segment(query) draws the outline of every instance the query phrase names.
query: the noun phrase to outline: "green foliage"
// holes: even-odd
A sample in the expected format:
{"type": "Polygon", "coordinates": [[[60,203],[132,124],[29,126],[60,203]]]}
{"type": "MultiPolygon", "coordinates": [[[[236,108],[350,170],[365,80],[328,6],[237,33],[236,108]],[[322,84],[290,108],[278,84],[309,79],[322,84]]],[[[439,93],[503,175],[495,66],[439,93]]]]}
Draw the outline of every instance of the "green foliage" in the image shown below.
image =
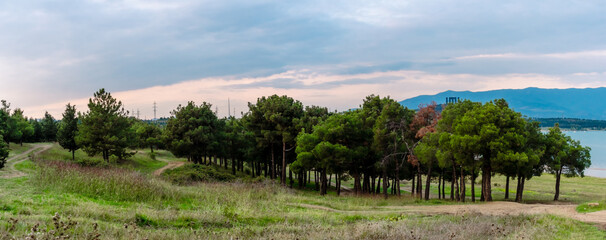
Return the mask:
{"type": "Polygon", "coordinates": [[[186,156],[196,163],[202,163],[203,156],[211,156],[216,146],[218,134],[218,118],[212,110],[212,105],[204,102],[198,107],[195,103],[190,101],[186,106],[179,105],[176,110],[170,112],[174,116],[169,119],[166,129],[166,139],[168,148],[175,156],[184,157],[186,156]]]}
{"type": "Polygon", "coordinates": [[[128,113],[124,109],[121,102],[112,97],[110,93],[105,91],[105,89],[101,89],[94,94],[94,98],[90,99],[88,105],[89,110],[85,113],[80,115],[81,124],[75,141],[90,155],[94,155],[101,153],[105,161],[109,161],[109,157],[113,155],[121,159],[128,157],[132,154],[126,153],[126,148],[133,144],[134,134],[130,128],[131,123],[127,117],[128,113]]]}
{"type": "Polygon", "coordinates": [[[2,135],[3,139],[3,141],[8,143],[10,140],[11,129],[9,127],[9,122],[11,121],[10,112],[10,103],[9,103],[5,100],[1,100],[0,115],[0,135],[2,135]]]}
{"type": "Polygon", "coordinates": [[[166,177],[172,182],[178,184],[189,184],[197,182],[231,181],[235,179],[235,176],[223,169],[211,166],[208,166],[200,164],[188,164],[181,167],[176,168],[167,170],[162,174],[166,177]]]}
{"type": "Polygon", "coordinates": [[[67,104],[62,120],[59,126],[59,129],[57,133],[57,139],[59,143],[63,148],[75,153],[76,150],[80,148],[76,141],[76,137],[78,133],[78,119],[76,116],[76,110],[74,105],[67,104]]]}
{"type": "Polygon", "coordinates": [[[42,139],[45,141],[56,141],[57,139],[57,133],[58,129],[56,121],[48,112],[45,112],[44,118],[42,119],[41,126],[42,139]]]}
{"type": "Polygon", "coordinates": [[[9,155],[9,152],[10,150],[7,145],[4,141],[2,135],[0,135],[0,168],[1,170],[4,166],[9,155]]]}
{"type": "Polygon", "coordinates": [[[250,114],[246,117],[250,128],[254,133],[258,147],[270,149],[272,171],[271,172],[272,177],[277,172],[275,168],[275,152],[274,150],[277,145],[281,145],[282,149],[282,153],[281,174],[280,178],[282,184],[286,184],[286,166],[289,162],[287,159],[286,148],[293,145],[301,126],[300,119],[304,116],[304,112],[302,103],[287,96],[279,96],[275,94],[271,96],[258,98],[256,104],[249,103],[250,114]]]}
{"type": "Polygon", "coordinates": [[[555,174],[563,174],[568,177],[584,176],[584,170],[588,168],[591,164],[590,148],[581,146],[579,141],[574,140],[568,136],[564,135],[561,131],[557,123],[554,127],[549,129],[549,133],[547,135],[547,144],[546,155],[548,171],[555,174]]]}
{"type": "Polygon", "coordinates": [[[23,111],[18,108],[13,111],[13,113],[8,121],[8,132],[10,140],[21,144],[27,139],[34,135],[34,128],[23,114],[23,111]]]}

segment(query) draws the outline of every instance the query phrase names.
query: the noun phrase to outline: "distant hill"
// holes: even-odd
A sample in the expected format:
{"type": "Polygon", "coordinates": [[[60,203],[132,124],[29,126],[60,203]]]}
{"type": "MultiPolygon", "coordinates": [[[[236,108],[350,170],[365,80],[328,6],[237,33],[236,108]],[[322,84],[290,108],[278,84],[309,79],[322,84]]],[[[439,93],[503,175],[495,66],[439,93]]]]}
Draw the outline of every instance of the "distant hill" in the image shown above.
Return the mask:
{"type": "Polygon", "coordinates": [[[527,116],[535,118],[574,118],[585,119],[606,120],[606,88],[602,88],[568,89],[545,89],[537,88],[515,89],[507,89],[477,92],[465,91],[447,91],[432,95],[423,95],[401,101],[400,103],[408,108],[417,109],[420,104],[426,104],[434,101],[439,104],[445,103],[447,97],[457,97],[462,100],[466,99],[477,102],[487,102],[495,99],[504,98],[509,103],[510,107],[518,111],[527,116]]]}

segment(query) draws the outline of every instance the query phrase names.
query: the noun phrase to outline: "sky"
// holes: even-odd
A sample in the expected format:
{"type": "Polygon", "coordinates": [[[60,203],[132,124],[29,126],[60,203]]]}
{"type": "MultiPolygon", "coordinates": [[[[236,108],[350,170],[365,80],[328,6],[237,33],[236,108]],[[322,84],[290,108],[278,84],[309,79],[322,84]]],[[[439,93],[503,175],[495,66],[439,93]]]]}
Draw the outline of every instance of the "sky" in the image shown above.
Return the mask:
{"type": "Polygon", "coordinates": [[[25,111],[25,115],[40,118],[46,110],[59,120],[67,102],[74,103],[79,111],[86,111],[88,99],[100,88],[104,88],[124,103],[126,109],[148,119],[153,117],[153,103],[157,101],[157,117],[166,116],[180,104],[211,102],[221,117],[228,114],[228,97],[235,116],[247,111],[247,102],[255,102],[258,97],[275,94],[291,96],[307,105],[318,105],[340,111],[359,106],[366,95],[375,94],[401,100],[424,94],[433,94],[448,90],[466,90],[477,91],[510,88],[577,88],[606,87],[606,5],[597,0],[575,1],[466,1],[360,1],[356,0],[308,1],[237,0],[231,1],[157,0],[75,0],[33,1],[0,1],[0,98],[25,111]]]}

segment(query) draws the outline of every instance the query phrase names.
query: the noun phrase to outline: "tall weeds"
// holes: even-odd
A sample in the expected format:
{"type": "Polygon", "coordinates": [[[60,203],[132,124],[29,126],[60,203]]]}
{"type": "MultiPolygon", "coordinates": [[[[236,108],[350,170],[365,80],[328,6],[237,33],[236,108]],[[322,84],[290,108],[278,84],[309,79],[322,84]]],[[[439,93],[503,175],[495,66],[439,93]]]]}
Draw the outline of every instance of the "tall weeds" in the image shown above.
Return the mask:
{"type": "Polygon", "coordinates": [[[177,200],[181,197],[181,193],[160,180],[152,179],[135,171],[108,167],[104,168],[94,167],[86,167],[73,163],[61,161],[37,161],[40,166],[40,171],[38,171],[32,179],[39,186],[46,189],[79,194],[89,197],[117,201],[127,201],[142,202],[172,200],[177,200]]]}

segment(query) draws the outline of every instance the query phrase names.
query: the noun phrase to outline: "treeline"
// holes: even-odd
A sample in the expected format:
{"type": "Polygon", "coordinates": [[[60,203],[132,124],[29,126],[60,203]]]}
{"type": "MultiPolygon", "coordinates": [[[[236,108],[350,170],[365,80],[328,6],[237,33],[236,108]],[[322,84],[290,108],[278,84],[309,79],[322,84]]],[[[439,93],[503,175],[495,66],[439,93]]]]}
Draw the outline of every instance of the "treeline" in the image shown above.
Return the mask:
{"type": "Polygon", "coordinates": [[[10,104],[5,100],[1,100],[0,113],[0,168],[3,168],[9,153],[9,147],[10,141],[21,145],[25,142],[32,142],[55,141],[57,132],[57,121],[46,111],[44,118],[40,120],[24,116],[23,111],[18,108],[11,110],[10,104]]]}
{"type": "Polygon", "coordinates": [[[57,122],[47,111],[45,114],[43,119],[39,120],[32,118],[25,117],[22,110],[18,108],[11,110],[10,105],[6,100],[2,100],[0,108],[0,135],[2,135],[2,140],[7,144],[10,142],[14,142],[22,145],[23,142],[32,142],[55,141],[57,132],[57,122]]]}
{"type": "Polygon", "coordinates": [[[466,183],[471,182],[471,200],[475,201],[475,181],[480,177],[480,201],[492,201],[491,177],[496,174],[505,175],[507,180],[505,197],[509,199],[509,181],[517,180],[516,201],[521,201],[525,181],[546,172],[556,174],[556,193],[553,199],[558,200],[561,176],[583,176],[583,172],[590,164],[589,148],[584,147],[561,132],[557,124],[546,133],[540,131],[539,123],[527,118],[509,108],[507,102],[501,99],[483,104],[467,101],[446,105],[441,113],[436,110],[436,104],[420,106],[418,111],[407,109],[392,99],[371,95],[366,97],[358,109],[332,114],[325,107],[307,106],[287,96],[259,97],[256,102],[248,104],[249,110],[240,118],[218,118],[210,103],[180,105],[172,112],[164,127],[130,118],[120,102],[102,88],[89,101],[87,112],[77,114],[74,106],[68,105],[58,128],[58,141],[65,148],[73,152],[81,148],[90,155],[100,154],[107,162],[112,158],[123,159],[130,156],[129,148],[143,147],[167,149],[177,156],[186,158],[196,164],[215,164],[256,177],[261,176],[279,180],[281,184],[305,188],[309,184],[322,194],[326,194],[334,176],[338,195],[343,180],[353,178],[355,194],[401,195],[400,181],[407,180],[412,183],[411,194],[429,200],[431,184],[438,184],[438,198],[446,198],[446,185],[450,184],[449,199],[465,202],[466,183]]]}
{"type": "Polygon", "coordinates": [[[602,120],[579,119],[575,118],[538,118],[534,120],[541,122],[540,123],[541,128],[553,127],[557,122],[561,128],[563,129],[578,130],[602,130],[606,129],[606,121],[602,120]]]}

